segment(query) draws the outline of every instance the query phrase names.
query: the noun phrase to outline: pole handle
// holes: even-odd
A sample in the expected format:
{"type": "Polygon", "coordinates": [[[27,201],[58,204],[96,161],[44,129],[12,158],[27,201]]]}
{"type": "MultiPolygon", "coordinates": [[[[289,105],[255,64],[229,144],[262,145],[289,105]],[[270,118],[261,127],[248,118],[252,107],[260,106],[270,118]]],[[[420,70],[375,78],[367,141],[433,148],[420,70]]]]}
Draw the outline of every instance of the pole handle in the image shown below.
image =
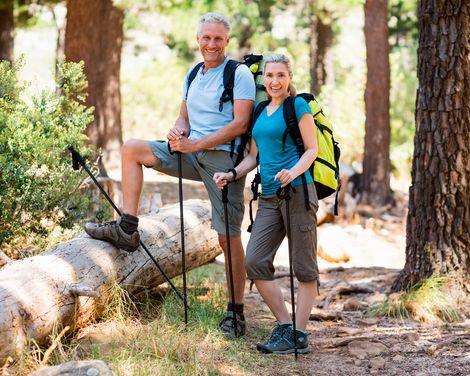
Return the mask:
{"type": "Polygon", "coordinates": [[[72,156],[72,167],[74,171],[78,171],[79,169],[79,165],[84,166],[85,162],[82,156],[75,150],[73,146],[69,146],[68,149],[70,152],[72,156]]]}
{"type": "Polygon", "coordinates": [[[289,184],[284,187],[280,187],[276,192],[277,197],[280,199],[286,200],[287,201],[291,199],[291,194],[290,196],[291,189],[295,194],[295,189],[290,185],[292,184],[289,184]]]}
{"type": "Polygon", "coordinates": [[[222,189],[222,202],[224,203],[228,203],[228,185],[225,185],[222,189]]]}
{"type": "Polygon", "coordinates": [[[168,152],[169,150],[170,155],[172,155],[176,154],[180,155],[183,154],[179,151],[172,151],[171,147],[169,142],[167,142],[168,152]]]}

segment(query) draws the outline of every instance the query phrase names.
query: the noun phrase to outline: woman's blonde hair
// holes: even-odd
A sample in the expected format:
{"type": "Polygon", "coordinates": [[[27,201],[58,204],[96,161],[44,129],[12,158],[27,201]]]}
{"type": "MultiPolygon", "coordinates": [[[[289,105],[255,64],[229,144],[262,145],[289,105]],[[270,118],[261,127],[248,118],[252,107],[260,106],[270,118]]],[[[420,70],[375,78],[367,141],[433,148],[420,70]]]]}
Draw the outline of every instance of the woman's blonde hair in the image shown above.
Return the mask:
{"type": "MultiPolygon", "coordinates": [[[[286,55],[282,54],[272,54],[267,57],[265,61],[265,68],[268,63],[283,63],[286,67],[288,71],[289,76],[292,81],[293,75],[291,62],[290,60],[286,55]]],[[[291,96],[295,96],[296,94],[296,90],[291,81],[288,88],[288,92],[291,96]]]]}

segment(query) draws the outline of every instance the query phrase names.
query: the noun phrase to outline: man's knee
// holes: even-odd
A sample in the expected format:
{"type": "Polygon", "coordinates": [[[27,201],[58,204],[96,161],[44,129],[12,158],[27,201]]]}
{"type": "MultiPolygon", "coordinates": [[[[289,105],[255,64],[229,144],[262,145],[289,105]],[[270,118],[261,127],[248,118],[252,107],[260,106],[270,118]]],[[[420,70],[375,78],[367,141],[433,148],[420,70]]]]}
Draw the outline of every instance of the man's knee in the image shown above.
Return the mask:
{"type": "MultiPolygon", "coordinates": [[[[231,242],[230,241],[231,246],[231,250],[232,252],[236,252],[240,249],[243,254],[243,247],[240,236],[230,236],[231,242]]],[[[218,233],[218,238],[219,244],[224,251],[227,250],[227,239],[226,235],[218,233]]]]}
{"type": "Polygon", "coordinates": [[[218,239],[220,247],[225,251],[227,248],[227,237],[225,235],[219,234],[218,235],[218,239]]]}
{"type": "Polygon", "coordinates": [[[122,145],[121,152],[123,156],[128,157],[134,155],[138,151],[142,144],[142,141],[137,139],[131,139],[129,140],[128,140],[122,145]]]}
{"type": "Polygon", "coordinates": [[[123,162],[125,160],[131,160],[145,166],[151,167],[155,165],[157,161],[157,158],[153,152],[148,142],[144,140],[134,139],[130,139],[125,142],[121,149],[123,162]]]}

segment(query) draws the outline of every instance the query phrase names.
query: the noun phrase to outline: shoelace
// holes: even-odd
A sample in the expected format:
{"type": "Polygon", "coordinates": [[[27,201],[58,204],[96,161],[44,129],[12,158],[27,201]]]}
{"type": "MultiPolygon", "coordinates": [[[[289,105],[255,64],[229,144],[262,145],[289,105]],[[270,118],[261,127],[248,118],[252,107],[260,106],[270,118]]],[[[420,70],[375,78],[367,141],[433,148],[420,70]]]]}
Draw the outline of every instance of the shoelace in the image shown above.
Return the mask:
{"type": "Polygon", "coordinates": [[[268,342],[272,342],[274,341],[278,342],[280,337],[282,337],[282,336],[287,328],[278,324],[277,324],[271,335],[271,336],[268,341],[268,342]]]}
{"type": "MultiPolygon", "coordinates": [[[[225,325],[227,323],[231,327],[233,326],[234,318],[233,316],[226,316],[223,320],[222,326],[223,325],[225,325]]],[[[243,321],[239,315],[237,315],[237,324],[243,321]]]]}
{"type": "Polygon", "coordinates": [[[273,339],[273,344],[275,345],[279,344],[282,340],[290,338],[292,336],[293,330],[291,326],[287,326],[282,328],[282,332],[278,335],[276,339],[273,339]]]}
{"type": "Polygon", "coordinates": [[[98,223],[98,227],[104,227],[113,226],[118,222],[116,221],[109,221],[111,222],[107,222],[99,224],[98,223]]]}
{"type": "MultiPolygon", "coordinates": [[[[292,337],[292,343],[293,341],[293,327],[291,326],[287,326],[289,327],[285,327],[282,333],[276,340],[277,341],[273,344],[278,344],[284,339],[288,340],[289,342],[292,337]]],[[[310,334],[311,333],[307,333],[307,338],[310,334]]],[[[297,333],[297,338],[298,340],[299,336],[297,333]]]]}

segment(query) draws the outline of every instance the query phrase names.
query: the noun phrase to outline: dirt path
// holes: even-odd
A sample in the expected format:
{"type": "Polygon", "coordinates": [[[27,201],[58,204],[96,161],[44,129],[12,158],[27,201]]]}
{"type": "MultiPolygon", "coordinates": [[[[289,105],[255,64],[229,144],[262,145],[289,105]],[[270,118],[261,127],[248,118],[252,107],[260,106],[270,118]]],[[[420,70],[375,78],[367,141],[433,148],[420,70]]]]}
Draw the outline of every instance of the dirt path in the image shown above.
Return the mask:
{"type": "MultiPolygon", "coordinates": [[[[409,375],[418,376],[441,375],[470,375],[470,320],[453,326],[422,324],[409,320],[368,317],[365,312],[367,305],[382,300],[385,292],[397,274],[398,270],[375,267],[371,268],[342,268],[332,269],[321,274],[323,285],[318,302],[307,328],[311,332],[310,341],[311,350],[309,354],[301,355],[296,363],[293,356],[280,355],[272,356],[273,366],[264,374],[273,376],[290,375],[409,375]]],[[[248,324],[256,327],[269,328],[273,322],[273,318],[255,290],[246,294],[248,324]]],[[[283,277],[278,280],[288,297],[289,277],[283,277]]],[[[286,274],[287,270],[280,270],[280,274],[286,274]]],[[[256,351],[254,342],[252,350],[256,351]]]]}
{"type": "MultiPolygon", "coordinates": [[[[321,286],[320,295],[307,328],[311,333],[310,340],[311,352],[301,356],[296,363],[293,356],[279,355],[259,355],[271,357],[272,363],[263,374],[256,371],[256,376],[319,375],[400,375],[422,376],[441,375],[470,376],[470,320],[458,324],[446,325],[421,324],[414,321],[373,317],[367,315],[367,309],[371,304],[381,302],[405,261],[405,232],[407,199],[406,193],[396,193],[397,206],[384,211],[376,211],[372,208],[359,208],[354,223],[325,224],[318,228],[319,243],[333,245],[336,251],[340,248],[349,256],[349,261],[335,264],[319,259],[321,286]]],[[[252,292],[246,289],[246,314],[249,327],[264,329],[266,333],[273,325],[274,319],[254,287],[252,292]]],[[[287,241],[278,250],[275,262],[278,275],[285,275],[278,279],[286,297],[290,296],[289,290],[287,241]]],[[[164,204],[176,201],[173,178],[165,178],[168,184],[159,183],[157,195],[154,187],[150,183],[148,197],[159,197],[164,204]]],[[[195,197],[204,198],[205,192],[201,183],[189,182],[185,192],[185,198],[195,197]]],[[[251,343],[252,350],[256,353],[256,343],[265,338],[258,338],[248,329],[246,340],[251,343]]],[[[242,239],[246,247],[250,235],[243,230],[242,239]]],[[[249,225],[247,205],[243,229],[249,225]]],[[[231,365],[227,363],[228,375],[235,375],[231,365]]],[[[245,197],[248,204],[251,195],[248,189],[245,197]]]]}

